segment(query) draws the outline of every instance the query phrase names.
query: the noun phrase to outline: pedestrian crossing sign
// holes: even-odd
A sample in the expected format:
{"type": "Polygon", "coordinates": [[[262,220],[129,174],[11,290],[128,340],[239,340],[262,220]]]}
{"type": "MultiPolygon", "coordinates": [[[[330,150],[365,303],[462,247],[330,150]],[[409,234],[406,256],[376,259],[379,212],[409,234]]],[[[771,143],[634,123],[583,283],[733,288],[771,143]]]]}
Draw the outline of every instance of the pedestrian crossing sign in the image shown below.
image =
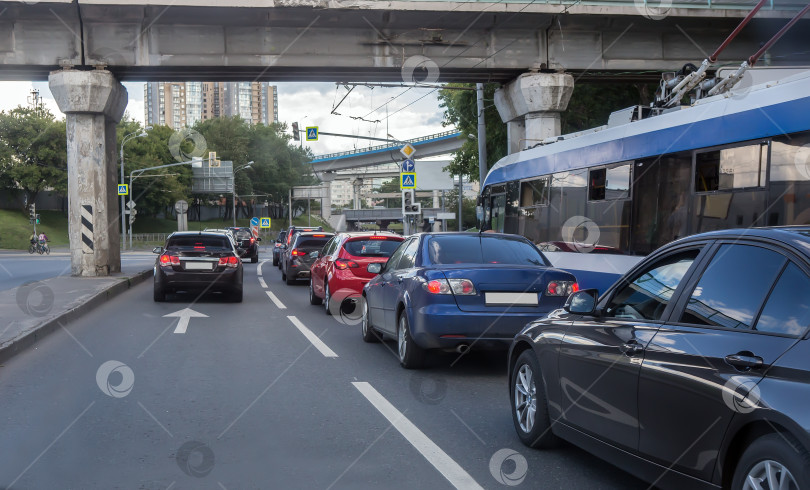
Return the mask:
{"type": "Polygon", "coordinates": [[[318,139],[318,127],[316,126],[314,127],[307,127],[306,130],[306,140],[309,141],[317,141],[318,139]]]}
{"type": "Polygon", "coordinates": [[[264,217],[260,218],[260,227],[263,228],[270,228],[271,226],[271,218],[267,217],[264,217]]]}
{"type": "Polygon", "coordinates": [[[128,195],[128,184],[119,184],[118,187],[118,195],[122,196],[123,195],[128,195]]]}
{"type": "Polygon", "coordinates": [[[401,189],[414,189],[416,186],[416,173],[410,172],[405,173],[401,173],[401,189]]]}

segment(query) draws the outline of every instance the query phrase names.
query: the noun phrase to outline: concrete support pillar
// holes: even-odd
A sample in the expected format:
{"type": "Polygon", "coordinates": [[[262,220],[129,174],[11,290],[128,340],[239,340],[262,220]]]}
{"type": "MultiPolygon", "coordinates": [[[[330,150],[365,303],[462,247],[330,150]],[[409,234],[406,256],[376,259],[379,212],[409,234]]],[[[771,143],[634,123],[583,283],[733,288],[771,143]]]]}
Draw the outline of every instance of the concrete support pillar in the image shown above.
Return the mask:
{"type": "Polygon", "coordinates": [[[71,273],[75,276],[105,276],[121,270],[120,243],[120,214],[117,192],[117,175],[116,126],[123,115],[128,99],[126,89],[106,70],[83,71],[69,69],[52,72],[49,76],[49,87],[60,110],[66,114],[67,140],[69,237],[71,254],[71,273]]]}
{"type": "Polygon", "coordinates": [[[573,91],[574,81],[572,75],[561,73],[526,73],[497,91],[495,95],[495,104],[503,121],[508,124],[508,146],[509,154],[535,145],[548,138],[561,135],[560,113],[566,109],[573,91]]]}
{"type": "Polygon", "coordinates": [[[321,185],[324,187],[324,196],[321,201],[321,215],[324,220],[329,221],[332,215],[331,210],[331,182],[326,182],[321,185]]]}
{"type": "MultiPolygon", "coordinates": [[[[435,210],[440,208],[439,191],[434,189],[433,192],[433,199],[432,206],[435,210]]],[[[432,231],[437,232],[441,231],[441,220],[437,219],[434,219],[433,228],[432,226],[432,231]]]]}

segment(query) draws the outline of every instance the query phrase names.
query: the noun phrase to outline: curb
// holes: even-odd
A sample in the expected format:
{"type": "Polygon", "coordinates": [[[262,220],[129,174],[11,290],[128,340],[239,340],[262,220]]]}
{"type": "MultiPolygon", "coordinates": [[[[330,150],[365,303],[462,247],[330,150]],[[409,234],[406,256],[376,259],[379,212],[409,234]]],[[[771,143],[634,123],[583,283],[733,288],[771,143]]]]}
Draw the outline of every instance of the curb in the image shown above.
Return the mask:
{"type": "Polygon", "coordinates": [[[0,348],[0,363],[4,363],[11,358],[32,346],[38,341],[59,328],[77,319],[110,299],[143,282],[153,274],[153,270],[149,269],[137,273],[131,277],[120,281],[106,289],[96,294],[81,304],[63,312],[56,316],[48,319],[21,337],[0,348]]]}

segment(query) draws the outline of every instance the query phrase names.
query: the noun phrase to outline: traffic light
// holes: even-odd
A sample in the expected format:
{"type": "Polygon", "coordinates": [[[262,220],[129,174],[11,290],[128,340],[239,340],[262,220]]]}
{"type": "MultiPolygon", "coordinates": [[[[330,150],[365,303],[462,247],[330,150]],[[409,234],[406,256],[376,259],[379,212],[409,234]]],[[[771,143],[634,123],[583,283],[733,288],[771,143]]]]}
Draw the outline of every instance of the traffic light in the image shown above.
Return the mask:
{"type": "Polygon", "coordinates": [[[421,203],[416,202],[415,195],[415,191],[412,189],[403,189],[402,192],[402,211],[403,215],[416,215],[421,214],[421,203]]]}
{"type": "Polygon", "coordinates": [[[293,139],[296,141],[300,141],[300,136],[298,123],[293,121],[292,125],[293,139]]]}
{"type": "Polygon", "coordinates": [[[32,221],[37,218],[35,204],[31,204],[29,207],[29,221],[32,221]]]}
{"type": "Polygon", "coordinates": [[[40,215],[38,214],[35,215],[36,224],[40,224],[40,215]]]}

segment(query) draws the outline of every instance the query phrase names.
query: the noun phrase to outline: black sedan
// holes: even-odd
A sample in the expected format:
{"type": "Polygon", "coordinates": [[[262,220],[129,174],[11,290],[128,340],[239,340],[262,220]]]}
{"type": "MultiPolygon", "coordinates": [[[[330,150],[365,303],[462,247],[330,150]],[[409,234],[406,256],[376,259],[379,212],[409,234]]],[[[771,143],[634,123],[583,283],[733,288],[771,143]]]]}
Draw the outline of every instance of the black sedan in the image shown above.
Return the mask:
{"type": "Polygon", "coordinates": [[[293,237],[289,244],[288,248],[282,252],[280,260],[280,266],[282,273],[282,280],[289,285],[293,284],[299,279],[309,279],[311,266],[318,259],[310,253],[322,250],[324,246],[334,235],[333,233],[315,232],[302,232],[298,231],[293,237]]]}
{"type": "Polygon", "coordinates": [[[509,356],[510,402],[515,429],[522,442],[531,447],[551,447],[561,437],[661,488],[810,489],[810,342],[807,331],[810,324],[810,228],[713,231],[676,241],[651,254],[597,299],[595,289],[572,293],[563,309],[529,325],[514,339],[509,356]]]}
{"type": "Polygon", "coordinates": [[[251,228],[239,227],[229,227],[228,229],[232,231],[237,249],[237,251],[242,258],[250,258],[251,263],[257,263],[259,258],[259,243],[262,239],[259,237],[255,237],[250,229],[251,228]]]}
{"type": "Polygon", "coordinates": [[[182,291],[206,292],[211,291],[224,293],[231,301],[241,302],[243,297],[243,269],[241,261],[229,237],[222,233],[206,232],[177,232],[169,236],[164,247],[156,247],[153,252],[159,254],[154,267],[154,301],[158,302],[165,301],[167,293],[182,291]]]}
{"type": "Polygon", "coordinates": [[[368,271],[380,273],[363,287],[362,333],[364,341],[373,342],[382,334],[397,339],[400,364],[407,369],[421,367],[429,350],[435,349],[463,352],[470,348],[506,350],[514,337],[527,323],[561,307],[569,294],[578,289],[575,277],[570,273],[552,268],[545,258],[531,242],[521,236],[489,233],[425,233],[412,236],[402,243],[383,266],[379,263],[368,265],[368,271]]]}

